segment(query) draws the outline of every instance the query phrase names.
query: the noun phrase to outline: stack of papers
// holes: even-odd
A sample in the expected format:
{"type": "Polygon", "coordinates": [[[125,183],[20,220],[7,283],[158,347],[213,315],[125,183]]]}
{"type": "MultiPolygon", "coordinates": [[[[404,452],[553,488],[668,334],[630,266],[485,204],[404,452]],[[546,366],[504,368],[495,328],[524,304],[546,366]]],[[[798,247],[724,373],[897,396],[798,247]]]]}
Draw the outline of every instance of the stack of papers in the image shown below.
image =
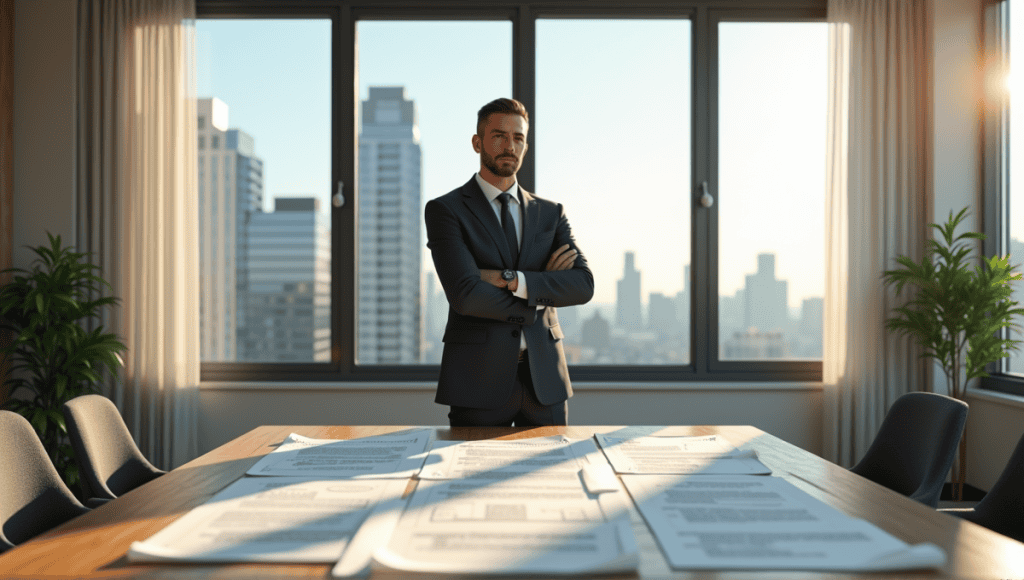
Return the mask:
{"type": "Polygon", "coordinates": [[[243,478],[230,485],[212,498],[145,541],[132,543],[127,556],[133,562],[175,561],[190,562],[279,562],[334,563],[344,556],[340,563],[355,573],[366,568],[372,551],[378,546],[373,537],[383,530],[387,535],[405,506],[402,498],[407,482],[403,480],[376,482],[311,480],[306,478],[275,478],[243,478]]]}
{"type": "Polygon", "coordinates": [[[628,499],[612,473],[609,481],[596,472],[593,485],[586,484],[583,473],[591,469],[594,461],[603,461],[593,439],[573,441],[563,438],[546,438],[523,441],[446,442],[434,447],[420,477],[437,480],[420,482],[388,545],[374,554],[374,569],[445,574],[558,574],[623,573],[637,570],[638,550],[628,518],[628,499]]]}
{"type": "Polygon", "coordinates": [[[238,480],[201,505],[145,541],[133,543],[128,552],[129,561],[337,563],[335,570],[340,576],[367,572],[372,552],[387,540],[405,505],[404,493],[409,479],[422,467],[432,430],[418,429],[356,440],[317,440],[291,434],[277,449],[260,459],[246,474],[259,476],[238,480]]]}
{"type": "Polygon", "coordinates": [[[245,475],[258,476],[291,476],[333,478],[396,478],[407,479],[419,472],[426,456],[425,452],[432,432],[424,428],[410,431],[354,440],[321,440],[304,437],[293,433],[273,452],[265,456],[247,471],[245,475]]]}
{"type": "Polygon", "coordinates": [[[636,571],[638,564],[638,549],[628,520],[623,493],[594,495],[586,492],[580,480],[517,477],[506,480],[457,480],[421,482],[386,547],[373,555],[373,569],[450,574],[496,574],[500,575],[622,573],[636,571]]]}
{"type": "Polygon", "coordinates": [[[733,474],[766,475],[772,471],[758,460],[755,452],[738,450],[721,437],[716,435],[698,437],[624,436],[597,434],[596,438],[615,471],[622,474],[706,474],[710,475],[733,474]]]}
{"type": "Polygon", "coordinates": [[[865,521],[852,519],[775,476],[751,453],[738,450],[721,437],[666,437],[603,435],[581,440],[553,437],[510,441],[432,442],[430,429],[343,441],[311,439],[292,434],[275,451],[260,459],[243,477],[144,542],[134,542],[128,553],[129,561],[334,563],[333,577],[361,576],[372,570],[441,574],[570,575],[636,572],[640,553],[629,520],[630,495],[674,569],[893,570],[942,566],[946,555],[934,545],[910,546],[865,521]],[[411,497],[403,497],[414,475],[420,479],[411,497]]]}
{"type": "MultiPolygon", "coordinates": [[[[607,462],[597,447],[593,438],[574,440],[563,437],[543,437],[526,440],[506,441],[487,440],[470,442],[450,441],[439,441],[434,444],[419,475],[419,479],[454,479],[471,477],[477,479],[495,478],[503,480],[515,475],[553,476],[571,474],[574,478],[581,471],[598,473],[601,468],[608,468],[607,462]]],[[[606,471],[613,480],[614,474],[606,471]]],[[[616,483],[613,489],[619,489],[616,483]]]]}
{"type": "Polygon", "coordinates": [[[945,553],[933,544],[910,546],[866,521],[851,518],[777,477],[626,475],[621,478],[673,568],[683,570],[706,569],[755,569],[867,571],[914,569],[943,566],[945,553]]]}

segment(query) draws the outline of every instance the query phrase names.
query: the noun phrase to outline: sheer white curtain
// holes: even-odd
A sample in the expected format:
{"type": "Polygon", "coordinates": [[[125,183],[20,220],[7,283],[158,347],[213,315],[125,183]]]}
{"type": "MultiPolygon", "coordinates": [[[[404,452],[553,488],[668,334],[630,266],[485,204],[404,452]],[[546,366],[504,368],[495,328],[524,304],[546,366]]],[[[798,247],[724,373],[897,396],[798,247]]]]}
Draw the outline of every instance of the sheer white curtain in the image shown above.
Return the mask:
{"type": "Polygon", "coordinates": [[[826,216],[826,286],[824,302],[823,403],[824,457],[848,467],[863,457],[892,401],[906,392],[927,389],[929,369],[913,342],[886,331],[884,324],[897,300],[892,290],[883,286],[882,272],[894,268],[897,255],[921,256],[932,215],[930,197],[930,86],[926,24],[926,0],[829,0],[830,46],[830,89],[826,216]]]}
{"type": "Polygon", "coordinates": [[[109,380],[104,393],[117,404],[142,452],[158,467],[173,468],[197,456],[197,412],[199,376],[198,249],[197,174],[194,0],[78,0],[77,207],[77,249],[90,252],[122,303],[101,323],[118,334],[128,347],[122,381],[109,380]]]}

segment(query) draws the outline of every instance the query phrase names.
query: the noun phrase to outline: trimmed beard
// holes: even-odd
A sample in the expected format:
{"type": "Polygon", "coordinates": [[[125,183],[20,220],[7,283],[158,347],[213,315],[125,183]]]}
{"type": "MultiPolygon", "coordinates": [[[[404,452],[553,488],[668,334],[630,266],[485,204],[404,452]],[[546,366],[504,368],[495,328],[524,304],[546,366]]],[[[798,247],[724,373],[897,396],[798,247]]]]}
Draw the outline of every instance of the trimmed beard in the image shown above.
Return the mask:
{"type": "Polygon", "coordinates": [[[482,150],[481,153],[481,160],[484,166],[493,174],[500,177],[510,177],[515,175],[520,166],[519,160],[513,158],[514,162],[513,166],[510,168],[505,168],[499,165],[494,157],[491,157],[487,152],[482,150]]]}

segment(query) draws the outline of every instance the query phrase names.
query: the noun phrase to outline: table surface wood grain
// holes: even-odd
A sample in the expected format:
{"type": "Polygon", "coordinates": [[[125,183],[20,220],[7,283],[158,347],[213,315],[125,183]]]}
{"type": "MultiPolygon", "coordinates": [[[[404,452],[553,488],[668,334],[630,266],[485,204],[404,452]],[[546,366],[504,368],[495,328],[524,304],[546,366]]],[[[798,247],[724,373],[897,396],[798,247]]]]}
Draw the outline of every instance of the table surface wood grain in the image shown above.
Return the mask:
{"type": "MultiPolygon", "coordinates": [[[[291,433],[322,439],[348,439],[382,434],[409,428],[405,426],[264,426],[255,429],[125,495],[0,555],[0,578],[167,579],[179,578],[228,580],[239,579],[330,578],[330,565],[243,564],[221,565],[197,564],[130,564],[125,557],[130,543],[148,538],[240,477],[261,457],[270,452],[291,433]]],[[[773,571],[672,571],[646,525],[634,507],[631,516],[641,553],[640,579],[717,579],[933,578],[1024,579],[1024,544],[923,505],[880,486],[752,426],[672,426],[652,429],[659,435],[721,435],[737,447],[756,450],[763,463],[798,488],[853,517],[865,519],[909,543],[932,542],[945,550],[949,559],[943,569],[913,572],[848,574],[842,573],[773,571]]],[[[621,426],[575,426],[530,428],[459,428],[433,427],[439,440],[519,439],[555,435],[582,438],[626,428],[621,426]]]]}

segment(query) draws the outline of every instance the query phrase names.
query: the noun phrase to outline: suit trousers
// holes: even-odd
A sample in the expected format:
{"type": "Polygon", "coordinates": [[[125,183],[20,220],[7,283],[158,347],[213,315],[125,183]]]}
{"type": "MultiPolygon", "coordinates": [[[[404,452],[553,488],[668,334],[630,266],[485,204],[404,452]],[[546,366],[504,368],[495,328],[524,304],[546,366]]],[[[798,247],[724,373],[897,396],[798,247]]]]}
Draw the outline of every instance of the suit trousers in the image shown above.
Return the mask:
{"type": "Polygon", "coordinates": [[[509,400],[496,409],[482,409],[466,407],[451,406],[448,414],[451,427],[476,426],[535,426],[567,425],[568,407],[568,400],[550,405],[543,405],[537,399],[534,389],[529,366],[529,350],[525,350],[519,363],[512,395],[509,400]]]}

